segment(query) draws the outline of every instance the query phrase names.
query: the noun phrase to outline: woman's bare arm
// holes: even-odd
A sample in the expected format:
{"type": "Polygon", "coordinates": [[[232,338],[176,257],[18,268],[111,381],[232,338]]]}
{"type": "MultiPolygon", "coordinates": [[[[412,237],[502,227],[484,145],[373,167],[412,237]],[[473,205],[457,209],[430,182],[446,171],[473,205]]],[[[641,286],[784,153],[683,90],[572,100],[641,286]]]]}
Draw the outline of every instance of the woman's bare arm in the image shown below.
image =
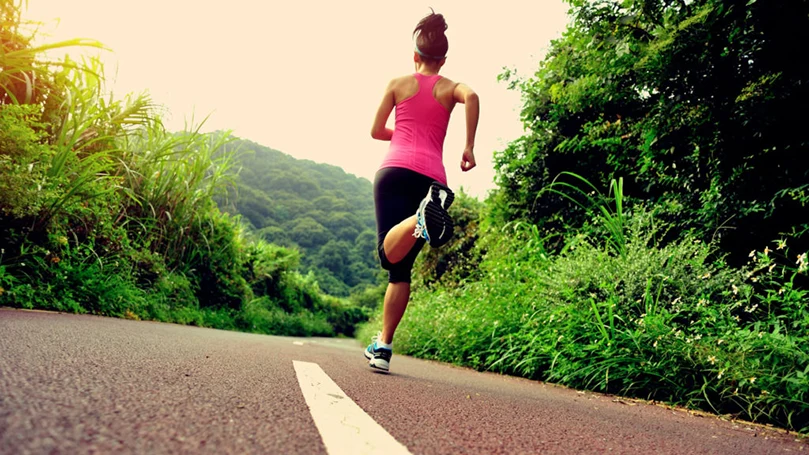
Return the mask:
{"type": "Polygon", "coordinates": [[[393,134],[393,130],[386,127],[387,121],[395,105],[394,88],[395,84],[395,80],[391,80],[386,89],[381,102],[379,106],[372,126],[371,133],[372,138],[385,141],[390,141],[393,134]]]}
{"type": "Polygon", "coordinates": [[[456,85],[453,95],[456,102],[461,103],[465,105],[466,128],[466,141],[461,162],[461,168],[463,172],[468,171],[476,166],[474,154],[475,137],[479,119],[479,97],[470,87],[462,83],[456,85]]]}

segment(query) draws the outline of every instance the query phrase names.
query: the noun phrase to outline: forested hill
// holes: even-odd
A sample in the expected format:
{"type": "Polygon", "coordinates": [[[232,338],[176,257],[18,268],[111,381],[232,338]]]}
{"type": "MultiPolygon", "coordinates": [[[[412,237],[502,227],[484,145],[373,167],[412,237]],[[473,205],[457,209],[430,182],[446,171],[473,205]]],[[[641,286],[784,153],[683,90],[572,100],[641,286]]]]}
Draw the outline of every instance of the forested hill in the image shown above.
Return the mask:
{"type": "Polygon", "coordinates": [[[371,181],[347,173],[340,167],[295,158],[282,152],[242,139],[236,139],[227,146],[236,149],[238,162],[235,168],[240,170],[235,190],[230,193],[227,199],[218,201],[222,211],[241,214],[245,222],[253,228],[257,236],[275,244],[296,248],[302,252],[301,264],[302,272],[312,271],[317,277],[321,288],[330,295],[347,296],[353,288],[377,283],[379,276],[375,253],[375,224],[371,181]]]}

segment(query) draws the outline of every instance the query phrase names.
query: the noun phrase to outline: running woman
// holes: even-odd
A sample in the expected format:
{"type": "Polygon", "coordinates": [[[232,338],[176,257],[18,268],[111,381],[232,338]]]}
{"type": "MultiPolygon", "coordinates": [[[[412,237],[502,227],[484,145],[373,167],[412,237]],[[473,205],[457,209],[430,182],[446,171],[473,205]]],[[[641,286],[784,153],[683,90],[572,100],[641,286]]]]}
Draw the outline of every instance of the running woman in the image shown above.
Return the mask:
{"type": "Polygon", "coordinates": [[[416,72],[389,81],[373,123],[370,135],[376,140],[390,141],[389,149],[375,177],[374,196],[378,238],[378,254],[382,267],[389,272],[389,282],[384,299],[383,328],[364,352],[370,366],[383,371],[389,370],[394,334],[409,302],[412,266],[425,243],[438,248],[452,237],[453,225],[447,211],[455,196],[448,186],[443,160],[443,145],[451,112],[457,103],[465,104],[466,128],[466,144],[460,160],[461,170],[465,172],[475,167],[474,145],[479,116],[479,102],[477,94],[468,86],[440,76],[439,72],[446,61],[448,42],[445,32],[447,25],[443,16],[433,12],[419,22],[413,32],[416,47],[413,56],[416,72]],[[395,106],[395,129],[386,128],[387,121],[395,106]]]}

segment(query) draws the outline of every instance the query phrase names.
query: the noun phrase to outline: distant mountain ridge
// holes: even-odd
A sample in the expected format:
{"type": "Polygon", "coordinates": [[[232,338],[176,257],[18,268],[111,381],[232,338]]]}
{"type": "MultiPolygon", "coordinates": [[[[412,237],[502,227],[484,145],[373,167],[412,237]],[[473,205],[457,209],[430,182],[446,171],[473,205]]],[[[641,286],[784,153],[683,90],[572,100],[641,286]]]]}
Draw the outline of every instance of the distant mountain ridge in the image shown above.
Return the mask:
{"type": "Polygon", "coordinates": [[[349,174],[337,166],[298,159],[280,151],[240,138],[235,138],[227,147],[236,151],[239,174],[236,182],[237,190],[218,202],[223,211],[240,214],[256,235],[269,242],[298,249],[302,252],[301,272],[313,271],[323,291],[333,295],[346,296],[354,289],[378,283],[380,275],[376,257],[376,241],[372,183],[366,179],[349,174]]]}

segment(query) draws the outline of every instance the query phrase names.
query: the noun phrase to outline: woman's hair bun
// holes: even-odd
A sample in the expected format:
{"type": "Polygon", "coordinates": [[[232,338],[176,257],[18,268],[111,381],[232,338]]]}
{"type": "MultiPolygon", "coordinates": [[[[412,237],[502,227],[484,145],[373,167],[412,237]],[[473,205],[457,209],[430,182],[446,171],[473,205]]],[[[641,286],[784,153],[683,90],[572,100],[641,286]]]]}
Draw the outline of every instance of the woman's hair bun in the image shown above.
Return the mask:
{"type": "Polygon", "coordinates": [[[431,7],[431,13],[420,20],[413,32],[414,36],[416,33],[423,34],[443,34],[447,30],[448,26],[442,14],[435,13],[431,7]]]}
{"type": "Polygon", "coordinates": [[[448,41],[445,35],[448,26],[442,14],[437,14],[431,7],[431,13],[420,20],[413,32],[413,36],[416,37],[416,48],[423,57],[439,60],[445,57],[448,49],[448,41]]]}

